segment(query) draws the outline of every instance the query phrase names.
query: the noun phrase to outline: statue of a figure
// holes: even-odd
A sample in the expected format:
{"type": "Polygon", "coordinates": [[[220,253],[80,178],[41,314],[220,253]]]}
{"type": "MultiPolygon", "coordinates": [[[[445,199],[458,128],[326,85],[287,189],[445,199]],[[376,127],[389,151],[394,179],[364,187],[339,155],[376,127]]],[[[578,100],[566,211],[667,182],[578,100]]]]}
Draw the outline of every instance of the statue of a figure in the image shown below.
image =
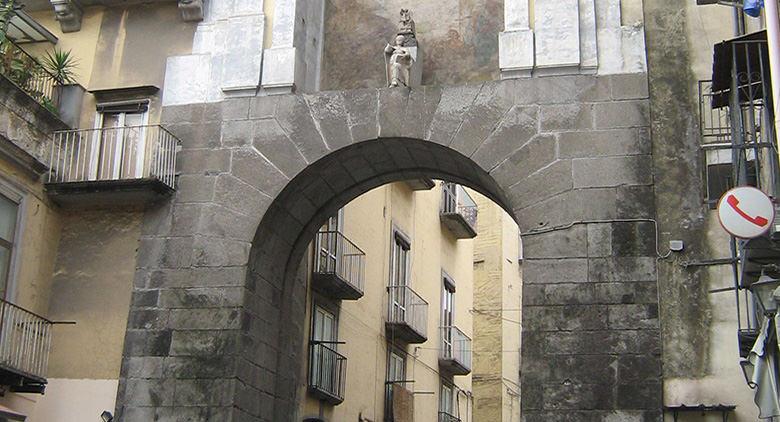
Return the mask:
{"type": "Polygon", "coordinates": [[[405,46],[417,46],[416,34],[416,30],[415,23],[411,16],[409,9],[401,9],[400,14],[400,19],[398,25],[398,30],[397,35],[403,35],[405,38],[405,46]]]}
{"type": "Polygon", "coordinates": [[[404,35],[397,35],[394,41],[394,45],[387,44],[384,52],[386,58],[388,82],[388,87],[410,86],[410,71],[413,61],[411,53],[404,45],[406,40],[404,35]]]}

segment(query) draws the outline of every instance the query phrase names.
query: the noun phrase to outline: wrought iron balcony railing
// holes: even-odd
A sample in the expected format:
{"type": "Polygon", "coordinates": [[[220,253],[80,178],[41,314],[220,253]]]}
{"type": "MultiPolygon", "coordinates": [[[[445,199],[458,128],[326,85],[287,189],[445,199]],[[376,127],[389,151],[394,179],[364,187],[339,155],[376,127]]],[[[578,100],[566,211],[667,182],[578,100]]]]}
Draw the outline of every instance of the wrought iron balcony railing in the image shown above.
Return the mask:
{"type": "Polygon", "coordinates": [[[428,303],[408,286],[401,285],[399,286],[388,286],[389,298],[388,318],[387,321],[388,328],[392,330],[394,337],[398,337],[410,343],[421,343],[427,340],[427,317],[428,303]]]}
{"type": "Polygon", "coordinates": [[[51,328],[53,323],[47,319],[33,313],[4,300],[0,300],[0,367],[4,370],[32,379],[38,382],[45,383],[46,374],[51,343],[51,328]]]}
{"type": "Polygon", "coordinates": [[[438,422],[461,422],[461,420],[459,417],[449,414],[450,413],[440,411],[439,413],[438,411],[438,422]]]}
{"type": "Polygon", "coordinates": [[[458,328],[454,326],[446,326],[440,327],[441,335],[441,343],[439,360],[442,365],[448,367],[449,371],[455,375],[466,375],[471,372],[472,358],[472,340],[458,328]]]}
{"type": "Polygon", "coordinates": [[[454,183],[443,183],[443,194],[441,210],[441,215],[444,222],[457,238],[472,238],[476,236],[478,210],[475,202],[462,186],[454,183]]]}
{"type": "Polygon", "coordinates": [[[331,404],[336,405],[344,401],[344,391],[346,378],[347,358],[335,351],[336,343],[330,342],[312,341],[310,345],[309,368],[309,390],[319,398],[326,401],[331,404]]]}
{"type": "Polygon", "coordinates": [[[314,265],[315,287],[334,298],[355,300],[363,296],[365,272],[365,253],[342,234],[337,231],[322,231],[317,233],[315,244],[316,255],[314,265]]]}
{"type": "Polygon", "coordinates": [[[0,73],[16,85],[33,99],[52,112],[57,113],[58,100],[56,86],[62,83],[52,74],[47,71],[39,62],[10,40],[10,38],[0,43],[0,73]]]}
{"type": "Polygon", "coordinates": [[[175,188],[175,170],[177,150],[182,142],[161,125],[146,125],[60,131],[54,133],[51,154],[51,166],[48,179],[49,183],[132,180],[157,180],[171,189],[175,188]]]}

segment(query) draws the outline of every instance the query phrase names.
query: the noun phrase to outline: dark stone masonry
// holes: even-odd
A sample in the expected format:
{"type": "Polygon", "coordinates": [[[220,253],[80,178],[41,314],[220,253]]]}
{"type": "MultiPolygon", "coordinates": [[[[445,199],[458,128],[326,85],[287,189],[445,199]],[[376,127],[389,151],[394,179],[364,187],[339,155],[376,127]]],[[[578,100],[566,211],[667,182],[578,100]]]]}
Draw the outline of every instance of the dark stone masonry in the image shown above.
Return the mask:
{"type": "Polygon", "coordinates": [[[458,86],[360,90],[232,99],[219,103],[164,108],[163,123],[185,143],[179,157],[179,188],[172,200],[146,212],[127,335],[118,406],[121,421],[177,420],[294,421],[300,380],[305,287],[298,268],[306,246],[324,217],[367,190],[385,183],[422,176],[454,180],[482,192],[515,216],[524,235],[522,401],[525,421],[659,420],[662,395],[657,285],[655,214],[647,74],[609,76],[557,76],[458,86]]]}

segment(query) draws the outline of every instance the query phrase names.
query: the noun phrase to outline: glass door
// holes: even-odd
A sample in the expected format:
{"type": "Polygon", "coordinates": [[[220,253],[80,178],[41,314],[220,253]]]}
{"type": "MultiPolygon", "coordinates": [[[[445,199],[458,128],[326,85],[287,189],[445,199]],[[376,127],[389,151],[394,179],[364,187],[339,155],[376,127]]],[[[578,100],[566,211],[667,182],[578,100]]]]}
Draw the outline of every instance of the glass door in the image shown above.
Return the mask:
{"type": "Polygon", "coordinates": [[[442,350],[445,358],[452,358],[452,342],[454,319],[454,293],[445,278],[442,301],[442,318],[441,323],[443,328],[442,331],[442,350]]]}
{"type": "Polygon", "coordinates": [[[396,322],[402,322],[406,320],[407,306],[407,298],[405,286],[408,286],[409,258],[409,245],[400,235],[396,234],[394,238],[392,257],[390,299],[390,305],[391,321],[396,322]]]}
{"type": "Polygon", "coordinates": [[[146,145],[145,138],[145,123],[146,113],[140,112],[104,112],[98,114],[99,123],[93,143],[92,162],[90,166],[92,180],[109,180],[142,178],[144,173],[146,145]]]}
{"type": "Polygon", "coordinates": [[[314,345],[312,356],[313,361],[312,366],[313,379],[318,387],[326,391],[333,392],[336,388],[336,372],[336,347],[337,333],[336,318],[334,314],[316,305],[314,309],[312,332],[312,341],[314,345]]]}

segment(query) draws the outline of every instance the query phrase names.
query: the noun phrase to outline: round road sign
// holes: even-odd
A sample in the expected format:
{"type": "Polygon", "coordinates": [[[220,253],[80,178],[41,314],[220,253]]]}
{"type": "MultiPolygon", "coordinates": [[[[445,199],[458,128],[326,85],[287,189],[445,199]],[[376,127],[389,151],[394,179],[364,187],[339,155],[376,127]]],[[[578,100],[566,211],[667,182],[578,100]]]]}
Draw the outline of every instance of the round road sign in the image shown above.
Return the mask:
{"type": "Polygon", "coordinates": [[[741,238],[755,238],[768,231],[775,219],[775,208],[770,198],[760,190],[753,187],[742,186],[731,189],[724,194],[719,201],[717,209],[720,222],[724,229],[733,236],[741,238]]]}

